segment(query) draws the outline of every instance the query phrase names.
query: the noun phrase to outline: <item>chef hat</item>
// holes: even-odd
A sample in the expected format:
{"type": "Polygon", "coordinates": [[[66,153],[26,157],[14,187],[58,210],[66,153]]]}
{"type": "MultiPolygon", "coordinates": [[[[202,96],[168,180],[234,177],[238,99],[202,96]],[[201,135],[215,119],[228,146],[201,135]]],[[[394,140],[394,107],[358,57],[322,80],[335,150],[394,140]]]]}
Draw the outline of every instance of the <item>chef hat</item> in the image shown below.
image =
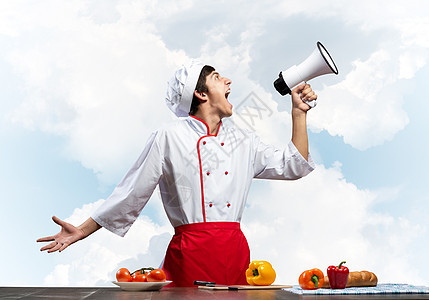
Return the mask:
{"type": "Polygon", "coordinates": [[[191,60],[188,64],[184,65],[179,69],[175,73],[173,77],[168,81],[167,91],[165,100],[167,105],[172,112],[178,117],[188,117],[193,97],[199,76],[204,65],[200,62],[196,60],[191,60]]]}

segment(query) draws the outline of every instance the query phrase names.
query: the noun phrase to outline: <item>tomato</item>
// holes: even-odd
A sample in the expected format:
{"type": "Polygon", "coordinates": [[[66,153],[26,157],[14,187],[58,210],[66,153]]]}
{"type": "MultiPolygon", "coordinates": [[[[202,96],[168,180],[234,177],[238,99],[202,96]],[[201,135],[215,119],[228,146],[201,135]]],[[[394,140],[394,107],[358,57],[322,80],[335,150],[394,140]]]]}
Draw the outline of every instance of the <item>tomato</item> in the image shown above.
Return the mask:
{"type": "Polygon", "coordinates": [[[116,274],[116,278],[118,282],[131,282],[132,280],[132,278],[128,269],[124,268],[122,268],[118,270],[116,274]]]}
{"type": "Polygon", "coordinates": [[[147,274],[138,272],[137,272],[132,275],[132,282],[147,282],[147,274]]]}
{"type": "Polygon", "coordinates": [[[156,269],[154,270],[153,270],[148,273],[147,274],[147,281],[150,282],[165,282],[166,280],[166,276],[163,270],[161,269],[156,269]]]}

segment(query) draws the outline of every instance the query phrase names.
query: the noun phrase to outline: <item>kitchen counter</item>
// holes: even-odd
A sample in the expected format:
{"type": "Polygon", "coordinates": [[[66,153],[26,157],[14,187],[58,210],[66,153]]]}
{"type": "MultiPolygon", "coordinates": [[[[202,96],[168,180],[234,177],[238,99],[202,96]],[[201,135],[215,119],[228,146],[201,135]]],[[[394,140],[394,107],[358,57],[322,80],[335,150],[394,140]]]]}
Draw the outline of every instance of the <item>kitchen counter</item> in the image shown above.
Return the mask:
{"type": "Polygon", "coordinates": [[[71,287],[0,287],[0,299],[82,299],[89,300],[100,299],[107,300],[111,299],[128,300],[136,299],[143,300],[188,299],[247,299],[245,300],[254,299],[266,300],[277,299],[341,299],[345,300],[354,299],[429,299],[429,294],[401,294],[369,295],[307,295],[303,296],[280,290],[251,290],[229,291],[221,291],[203,290],[196,288],[164,288],[160,291],[131,292],[122,290],[116,287],[87,287],[83,288],[71,287]]]}

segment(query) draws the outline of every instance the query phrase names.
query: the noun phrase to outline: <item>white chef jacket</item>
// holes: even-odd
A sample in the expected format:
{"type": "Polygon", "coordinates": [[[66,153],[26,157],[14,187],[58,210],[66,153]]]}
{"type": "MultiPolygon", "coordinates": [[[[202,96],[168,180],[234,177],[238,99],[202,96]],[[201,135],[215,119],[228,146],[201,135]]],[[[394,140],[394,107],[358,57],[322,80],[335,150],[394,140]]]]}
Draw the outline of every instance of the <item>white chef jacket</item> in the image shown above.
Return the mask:
{"type": "Polygon", "coordinates": [[[121,236],[125,235],[144,207],[159,183],[162,201],[169,220],[174,227],[186,224],[204,222],[240,222],[245,205],[250,185],[253,178],[292,180],[300,178],[310,173],[315,167],[310,155],[307,162],[291,142],[284,150],[279,150],[272,146],[265,144],[251,131],[226,126],[221,123],[216,135],[210,135],[208,126],[203,120],[190,116],[166,126],[154,132],[150,137],[141,155],[113,192],[91,217],[101,226],[121,236]]]}

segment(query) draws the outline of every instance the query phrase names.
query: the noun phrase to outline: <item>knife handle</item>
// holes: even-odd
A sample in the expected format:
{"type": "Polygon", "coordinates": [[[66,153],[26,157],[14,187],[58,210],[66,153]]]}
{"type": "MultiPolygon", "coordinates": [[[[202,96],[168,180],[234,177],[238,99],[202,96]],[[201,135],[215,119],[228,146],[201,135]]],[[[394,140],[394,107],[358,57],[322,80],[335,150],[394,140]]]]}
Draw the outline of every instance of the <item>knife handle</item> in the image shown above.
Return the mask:
{"type": "Polygon", "coordinates": [[[209,285],[213,285],[217,284],[214,282],[204,281],[200,281],[196,280],[192,283],[195,285],[200,285],[204,286],[209,285]]]}

